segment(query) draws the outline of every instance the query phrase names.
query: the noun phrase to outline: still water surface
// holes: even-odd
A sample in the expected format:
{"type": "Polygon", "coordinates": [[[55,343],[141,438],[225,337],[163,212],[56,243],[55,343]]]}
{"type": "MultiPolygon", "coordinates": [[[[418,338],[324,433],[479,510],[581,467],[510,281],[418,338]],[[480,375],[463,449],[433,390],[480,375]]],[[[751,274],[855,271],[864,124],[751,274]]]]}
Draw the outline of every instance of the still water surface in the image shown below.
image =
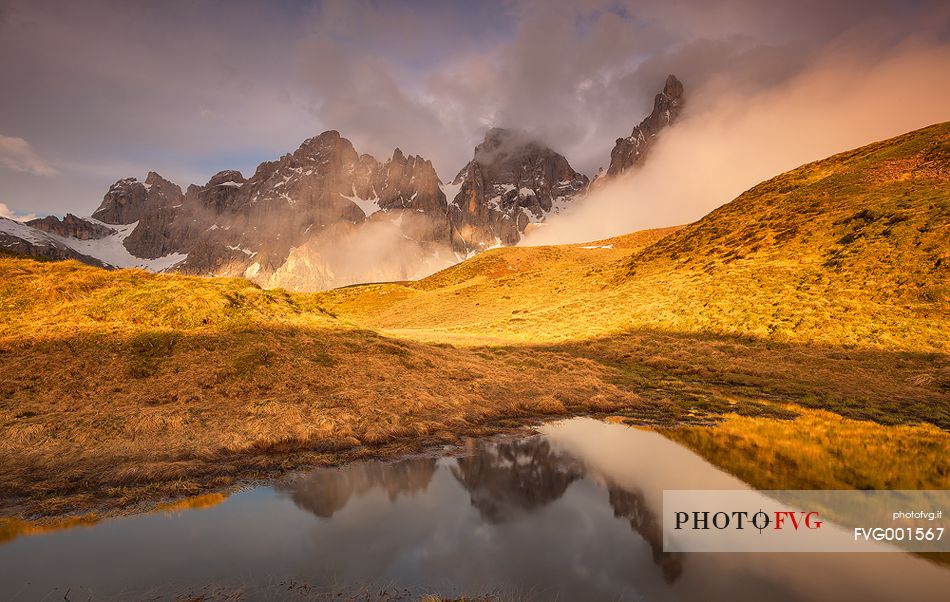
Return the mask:
{"type": "Polygon", "coordinates": [[[244,599],[344,599],[359,593],[387,591],[387,600],[435,593],[447,596],[494,594],[502,599],[577,600],[948,600],[950,568],[907,554],[673,554],[662,552],[660,513],[663,488],[720,489],[749,487],[686,448],[654,432],[579,418],[546,425],[539,436],[515,440],[472,443],[461,455],[416,457],[392,463],[367,462],[295,475],[276,484],[235,494],[213,507],[114,519],[89,527],[19,537],[0,547],[0,600],[62,599],[68,589],[70,599],[174,599],[183,593],[222,595],[243,591],[244,599]]]}

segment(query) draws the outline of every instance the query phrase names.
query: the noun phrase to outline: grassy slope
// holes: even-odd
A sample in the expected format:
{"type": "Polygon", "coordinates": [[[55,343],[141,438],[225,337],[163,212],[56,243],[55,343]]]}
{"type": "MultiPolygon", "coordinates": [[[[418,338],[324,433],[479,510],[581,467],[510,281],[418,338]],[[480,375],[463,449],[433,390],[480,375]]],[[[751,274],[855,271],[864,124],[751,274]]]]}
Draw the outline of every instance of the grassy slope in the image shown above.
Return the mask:
{"type": "Polygon", "coordinates": [[[576,245],[501,248],[492,250],[417,282],[365,285],[332,290],[317,295],[321,304],[357,323],[405,338],[461,344],[509,344],[549,342],[590,338],[623,330],[624,320],[610,309],[626,304],[614,283],[617,271],[631,255],[648,247],[678,229],[666,228],[639,232],[607,240],[576,245]]]}
{"type": "Polygon", "coordinates": [[[925,421],[950,428],[950,298],[950,124],[940,124],[812,163],[762,183],[694,224],[678,229],[642,232],[599,243],[553,247],[496,249],[416,283],[376,285],[328,291],[317,296],[324,306],[363,326],[408,339],[475,345],[515,346],[568,352],[621,370],[623,383],[649,399],[674,399],[687,413],[696,409],[722,411],[751,401],[784,400],[888,423],[925,421]]]}
{"type": "Polygon", "coordinates": [[[73,262],[53,263],[0,256],[0,458],[0,495],[5,514],[55,513],[92,504],[123,505],[157,496],[193,493],[232,482],[233,476],[406,449],[486,430],[513,418],[578,411],[613,411],[640,421],[665,422],[722,413],[789,415],[784,402],[831,409],[847,416],[889,423],[929,422],[950,429],[947,299],[948,125],[944,124],[806,166],[760,185],[699,222],[684,228],[642,232],[588,245],[494,250],[416,283],[359,286],[313,295],[261,290],[244,281],[96,270],[73,262]]]}
{"type": "MultiPolygon", "coordinates": [[[[109,272],[70,262],[44,262],[0,256],[0,458],[0,499],[6,512],[56,512],[88,502],[130,503],[139,497],[196,492],[210,484],[225,485],[237,474],[409,449],[428,443],[456,440],[456,434],[484,432],[486,425],[519,417],[642,406],[637,394],[609,381],[610,368],[564,354],[510,350],[491,352],[395,340],[352,327],[320,309],[312,296],[262,290],[246,281],[149,274],[133,270],[109,272]]],[[[662,405],[644,409],[663,418],[662,405]]]]}
{"type": "Polygon", "coordinates": [[[816,343],[881,349],[947,352],[950,347],[950,155],[950,124],[941,124],[809,164],[758,185],[701,220],[682,229],[643,232],[613,240],[614,249],[583,249],[579,246],[498,249],[416,283],[357,287],[324,293],[320,302],[366,326],[420,339],[466,342],[553,342],[611,335],[637,328],[686,333],[723,333],[796,343],[816,343]]]}

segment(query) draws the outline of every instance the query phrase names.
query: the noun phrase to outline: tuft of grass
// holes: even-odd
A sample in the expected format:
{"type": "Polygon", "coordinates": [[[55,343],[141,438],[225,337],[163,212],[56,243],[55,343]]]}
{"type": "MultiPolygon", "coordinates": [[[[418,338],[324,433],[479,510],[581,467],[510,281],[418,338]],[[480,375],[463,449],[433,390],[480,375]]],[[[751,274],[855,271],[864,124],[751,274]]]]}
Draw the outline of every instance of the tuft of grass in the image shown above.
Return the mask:
{"type": "Polygon", "coordinates": [[[134,378],[143,378],[151,376],[157,373],[163,361],[171,355],[174,348],[180,337],[177,332],[159,331],[157,332],[144,332],[134,335],[130,342],[130,349],[128,353],[130,360],[129,375],[134,378]]]}

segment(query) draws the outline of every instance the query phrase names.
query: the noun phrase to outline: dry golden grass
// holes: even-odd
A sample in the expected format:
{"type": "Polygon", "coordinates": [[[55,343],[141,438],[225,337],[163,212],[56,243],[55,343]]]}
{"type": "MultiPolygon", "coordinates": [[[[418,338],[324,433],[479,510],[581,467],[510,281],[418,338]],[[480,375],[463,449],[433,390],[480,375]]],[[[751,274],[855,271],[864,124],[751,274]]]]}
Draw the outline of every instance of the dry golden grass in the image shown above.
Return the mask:
{"type": "Polygon", "coordinates": [[[217,278],[213,279],[173,275],[156,276],[140,270],[92,270],[76,262],[23,261],[11,256],[0,258],[0,337],[35,340],[62,337],[124,335],[148,329],[197,332],[240,327],[246,324],[292,325],[317,327],[340,324],[322,311],[305,296],[295,296],[282,290],[263,290],[247,280],[217,278]]]}
{"type": "Polygon", "coordinates": [[[950,430],[950,361],[944,354],[861,349],[843,349],[835,346],[768,342],[753,338],[707,334],[699,335],[649,331],[634,331],[623,335],[543,347],[547,350],[561,352],[596,361],[620,371],[613,381],[650,402],[673,402],[680,418],[735,412],[750,414],[789,415],[781,406],[789,402],[815,409],[827,409],[851,418],[876,421],[883,424],[913,424],[925,422],[950,430]]]}
{"type": "Polygon", "coordinates": [[[614,310],[620,302],[612,283],[616,272],[630,255],[649,246],[678,228],[666,228],[640,232],[590,244],[537,247],[521,247],[494,249],[417,282],[367,285],[332,290],[315,295],[323,307],[360,324],[400,338],[467,345],[519,343],[542,343],[581,339],[622,332],[626,324],[614,310]]]}
{"type": "Polygon", "coordinates": [[[320,310],[308,296],[261,290],[243,281],[198,279],[131,272],[106,272],[71,262],[55,263],[0,257],[0,280],[5,291],[0,309],[0,449],[0,491],[5,514],[52,513],[101,503],[124,505],[169,494],[182,495],[230,484],[236,475],[414,448],[427,443],[456,440],[458,434],[488,432],[492,424],[532,416],[642,406],[637,394],[610,382],[608,366],[564,354],[526,350],[465,350],[389,339],[370,331],[354,329],[320,310]]]}

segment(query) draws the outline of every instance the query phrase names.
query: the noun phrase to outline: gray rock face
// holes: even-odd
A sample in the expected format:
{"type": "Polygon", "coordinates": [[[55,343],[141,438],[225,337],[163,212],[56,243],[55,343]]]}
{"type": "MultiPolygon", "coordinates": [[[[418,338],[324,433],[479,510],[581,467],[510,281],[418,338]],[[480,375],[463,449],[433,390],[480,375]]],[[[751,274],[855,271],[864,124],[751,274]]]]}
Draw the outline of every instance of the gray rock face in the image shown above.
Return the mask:
{"type": "Polygon", "coordinates": [[[441,183],[431,162],[419,156],[405,156],[397,147],[391,159],[378,167],[372,179],[374,194],[381,212],[374,214],[371,219],[389,219],[389,215],[396,216],[406,237],[425,243],[448,244],[451,239],[451,230],[446,197],[441,188],[441,183]]]}
{"type": "Polygon", "coordinates": [[[608,180],[643,164],[650,150],[655,143],[660,132],[675,123],[683,107],[683,84],[672,74],[667,77],[663,90],[655,96],[654,107],[650,115],[634,128],[630,136],[617,139],[615,146],[611,152],[611,162],[606,172],[598,174],[591,186],[594,189],[608,180]]]}
{"type": "MultiPolygon", "coordinates": [[[[364,217],[358,206],[343,196],[353,193],[353,173],[358,157],[350,142],[333,130],[307,140],[292,154],[286,154],[278,160],[262,163],[253,175],[239,187],[226,207],[219,211],[198,210],[193,218],[203,227],[199,239],[214,258],[211,264],[201,261],[201,256],[190,257],[182,266],[183,270],[200,274],[212,272],[224,265],[249,265],[252,256],[262,272],[269,273],[280,267],[286,260],[292,248],[302,245],[308,237],[329,225],[344,221],[354,223],[361,221],[364,217]]],[[[210,182],[203,189],[217,185],[210,182]]]]}
{"type": "Polygon", "coordinates": [[[180,187],[154,172],[149,172],[144,183],[133,177],[119,180],[110,187],[98,209],[92,214],[93,218],[108,224],[121,225],[137,223],[136,227],[123,243],[130,253],[141,258],[153,259],[178,251],[181,241],[172,225],[182,212],[184,196],[180,187]]]}
{"type": "Polygon", "coordinates": [[[41,231],[80,240],[97,240],[113,234],[114,230],[68,213],[62,220],[55,216],[49,216],[39,219],[29,220],[26,224],[41,231]]]}
{"type": "Polygon", "coordinates": [[[0,250],[12,253],[53,260],[66,260],[73,259],[97,267],[107,268],[112,267],[97,259],[78,252],[56,239],[47,232],[27,224],[0,217],[0,250]]]}
{"type": "Polygon", "coordinates": [[[373,186],[378,194],[380,207],[384,209],[410,209],[422,212],[446,212],[446,199],[441,190],[439,179],[430,161],[418,156],[405,157],[398,147],[389,162],[379,167],[373,178],[373,186]]]}
{"type": "Polygon", "coordinates": [[[139,183],[135,177],[120,180],[111,186],[99,207],[91,217],[108,224],[130,224],[137,221],[163,207],[170,207],[178,201],[182,195],[180,187],[166,180],[154,172],[149,172],[144,183],[139,183]]]}
{"type": "Polygon", "coordinates": [[[263,162],[249,179],[233,169],[216,173],[204,186],[190,185],[186,192],[152,172],[143,184],[131,177],[115,182],[92,217],[108,223],[137,225],[122,244],[136,257],[152,259],[175,253],[187,254],[187,259],[175,266],[175,270],[197,274],[248,275],[263,283],[286,264],[293,250],[302,248],[317,238],[328,239],[332,233],[346,233],[359,224],[371,222],[395,222],[405,238],[423,245],[449,245],[451,230],[445,196],[431,162],[417,156],[406,156],[398,148],[384,164],[369,155],[358,155],[351,143],[335,131],[328,131],[303,142],[297,150],[274,161],[263,162]]]}
{"type": "MultiPolygon", "coordinates": [[[[148,264],[199,275],[246,276],[266,286],[314,289],[366,281],[419,277],[418,265],[429,271],[450,265],[464,255],[498,245],[517,245],[528,228],[563,210],[597,184],[641,164],[659,132],[674,123],[682,107],[683,86],[672,74],[655,100],[653,112],[637,126],[629,137],[618,139],[607,172],[593,182],[573,169],[564,157],[522,131],[495,128],[488,131],[469,162],[449,184],[443,184],[429,160],[397,150],[384,162],[355,150],[351,142],[332,129],[304,141],[294,152],[260,164],[250,178],[235,170],[219,171],[204,185],[190,185],[186,191],[152,171],[143,182],[128,177],[113,183],[90,222],[68,214],[63,220],[53,217],[31,222],[31,231],[50,234],[49,239],[85,241],[116,236],[100,245],[73,245],[84,253],[109,248],[100,255],[120,258],[126,266],[135,260],[169,259],[148,264]],[[119,241],[132,256],[131,260],[113,253],[119,241]],[[117,226],[114,231],[98,222],[117,226]]],[[[7,234],[9,245],[32,252],[69,256],[70,245],[39,245],[47,251],[33,251],[7,234]]]]}
{"type": "Polygon", "coordinates": [[[487,131],[482,143],[476,146],[473,160],[460,171],[452,183],[459,191],[450,204],[453,244],[459,250],[472,251],[498,245],[516,245],[529,223],[543,221],[547,215],[558,212],[587,187],[588,177],[575,171],[564,157],[521,132],[497,128],[487,131]]]}
{"type": "Polygon", "coordinates": [[[195,199],[203,209],[215,212],[224,212],[232,207],[242,186],[247,182],[241,172],[233,170],[225,170],[214,175],[205,186],[201,187],[193,185],[188,188],[187,194],[190,199],[195,199]]]}

